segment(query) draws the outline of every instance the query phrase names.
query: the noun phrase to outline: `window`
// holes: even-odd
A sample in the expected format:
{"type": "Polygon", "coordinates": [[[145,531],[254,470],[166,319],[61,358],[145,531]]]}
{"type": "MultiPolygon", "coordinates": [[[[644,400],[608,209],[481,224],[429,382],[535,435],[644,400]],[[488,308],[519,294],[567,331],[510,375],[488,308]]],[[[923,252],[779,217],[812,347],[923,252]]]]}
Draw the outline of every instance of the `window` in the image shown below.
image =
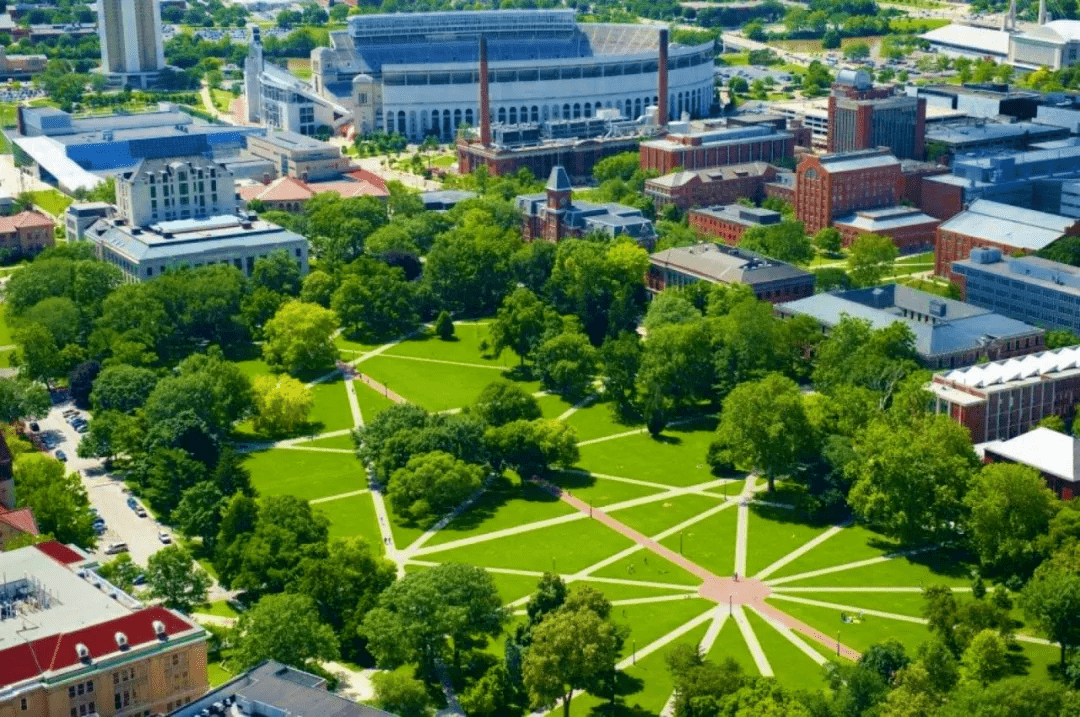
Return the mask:
{"type": "Polygon", "coordinates": [[[73,699],[76,695],[76,689],[74,685],[70,686],[69,687],[69,697],[73,699]]]}
{"type": "Polygon", "coordinates": [[[79,695],[83,695],[85,690],[85,684],[80,682],[77,686],[77,694],[79,695]]]}
{"type": "Polygon", "coordinates": [[[151,186],[150,189],[150,197],[155,199],[156,195],[156,187],[151,186]]]}
{"type": "Polygon", "coordinates": [[[122,696],[118,693],[114,695],[114,706],[117,710],[121,709],[122,705],[122,696]]]}
{"type": "Polygon", "coordinates": [[[173,666],[175,666],[179,664],[179,655],[174,653],[171,657],[171,662],[173,666]]]}
{"type": "Polygon", "coordinates": [[[301,249],[299,248],[298,247],[295,251],[297,258],[301,258],[301,249]]]}

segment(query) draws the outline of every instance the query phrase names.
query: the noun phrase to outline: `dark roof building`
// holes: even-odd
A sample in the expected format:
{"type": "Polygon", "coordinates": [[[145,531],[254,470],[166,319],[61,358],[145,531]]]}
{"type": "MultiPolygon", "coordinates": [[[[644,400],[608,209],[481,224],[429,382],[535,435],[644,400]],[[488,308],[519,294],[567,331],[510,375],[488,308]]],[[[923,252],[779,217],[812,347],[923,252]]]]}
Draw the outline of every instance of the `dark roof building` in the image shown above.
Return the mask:
{"type": "Polygon", "coordinates": [[[750,287],[758,299],[772,302],[793,301],[813,294],[815,279],[814,275],[789,264],[768,258],[748,250],[711,243],[703,243],[692,246],[669,249],[651,255],[647,284],[650,291],[659,292],[670,286],[679,287],[702,281],[719,284],[744,284],[750,287]]]}
{"type": "Polygon", "coordinates": [[[169,717],[198,717],[202,715],[217,715],[233,717],[392,717],[390,713],[360,704],[328,691],[325,679],[274,661],[266,661],[187,705],[170,713],[169,717]]]}

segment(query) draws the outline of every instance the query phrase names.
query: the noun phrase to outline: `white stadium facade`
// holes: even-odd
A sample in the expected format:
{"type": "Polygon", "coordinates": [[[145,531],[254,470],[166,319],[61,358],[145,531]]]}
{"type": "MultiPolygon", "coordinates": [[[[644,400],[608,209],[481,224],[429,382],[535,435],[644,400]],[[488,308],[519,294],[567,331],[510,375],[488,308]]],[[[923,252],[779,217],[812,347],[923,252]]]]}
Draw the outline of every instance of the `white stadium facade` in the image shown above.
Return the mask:
{"type": "MultiPolygon", "coordinates": [[[[361,135],[376,130],[400,133],[415,141],[431,134],[450,142],[461,125],[479,125],[479,38],[484,37],[488,46],[491,118],[493,123],[518,124],[595,116],[597,110],[613,108],[629,119],[641,118],[658,100],[659,28],[644,25],[576,23],[573,10],[501,10],[369,15],[351,17],[347,30],[330,32],[330,46],[312,50],[312,84],[296,81],[282,92],[283,71],[260,62],[249,64],[248,93],[263,96],[273,86],[274,109],[266,99],[249,104],[249,119],[310,135],[322,124],[339,131],[348,123],[361,135]]],[[[713,42],[692,46],[673,44],[669,47],[668,110],[672,118],[707,116],[714,97],[713,42]]]]}

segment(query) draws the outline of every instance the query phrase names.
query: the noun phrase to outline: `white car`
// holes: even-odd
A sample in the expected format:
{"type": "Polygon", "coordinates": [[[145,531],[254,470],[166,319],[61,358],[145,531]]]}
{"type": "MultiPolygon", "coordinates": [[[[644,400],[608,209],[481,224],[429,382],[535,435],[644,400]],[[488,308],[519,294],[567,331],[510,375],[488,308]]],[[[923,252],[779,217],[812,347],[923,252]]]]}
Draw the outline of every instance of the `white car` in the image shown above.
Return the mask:
{"type": "Polygon", "coordinates": [[[159,532],[158,538],[161,543],[167,545],[172,543],[172,539],[170,535],[166,532],[162,531],[163,532],[159,532]]]}

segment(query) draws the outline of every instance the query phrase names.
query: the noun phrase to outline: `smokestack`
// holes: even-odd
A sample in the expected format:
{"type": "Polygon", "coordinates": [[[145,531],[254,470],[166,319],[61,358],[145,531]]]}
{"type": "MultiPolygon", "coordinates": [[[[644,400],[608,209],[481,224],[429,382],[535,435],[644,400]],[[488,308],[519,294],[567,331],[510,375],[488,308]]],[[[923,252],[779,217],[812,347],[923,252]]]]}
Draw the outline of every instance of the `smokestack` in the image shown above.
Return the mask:
{"type": "Polygon", "coordinates": [[[658,114],[657,119],[658,125],[662,128],[666,126],[668,121],[668,29],[659,29],[659,51],[658,74],[658,114]]]}
{"type": "Polygon", "coordinates": [[[1039,6],[1038,25],[1045,25],[1047,21],[1046,0],[1040,0],[1039,6]]]}
{"type": "Polygon", "coordinates": [[[479,39],[479,98],[480,136],[481,144],[485,147],[489,147],[491,143],[490,108],[489,93],[489,74],[486,38],[482,36],[479,39]]]}
{"type": "Polygon", "coordinates": [[[1016,0],[1011,0],[1008,15],[1008,30],[1012,31],[1016,31],[1016,0]]]}

